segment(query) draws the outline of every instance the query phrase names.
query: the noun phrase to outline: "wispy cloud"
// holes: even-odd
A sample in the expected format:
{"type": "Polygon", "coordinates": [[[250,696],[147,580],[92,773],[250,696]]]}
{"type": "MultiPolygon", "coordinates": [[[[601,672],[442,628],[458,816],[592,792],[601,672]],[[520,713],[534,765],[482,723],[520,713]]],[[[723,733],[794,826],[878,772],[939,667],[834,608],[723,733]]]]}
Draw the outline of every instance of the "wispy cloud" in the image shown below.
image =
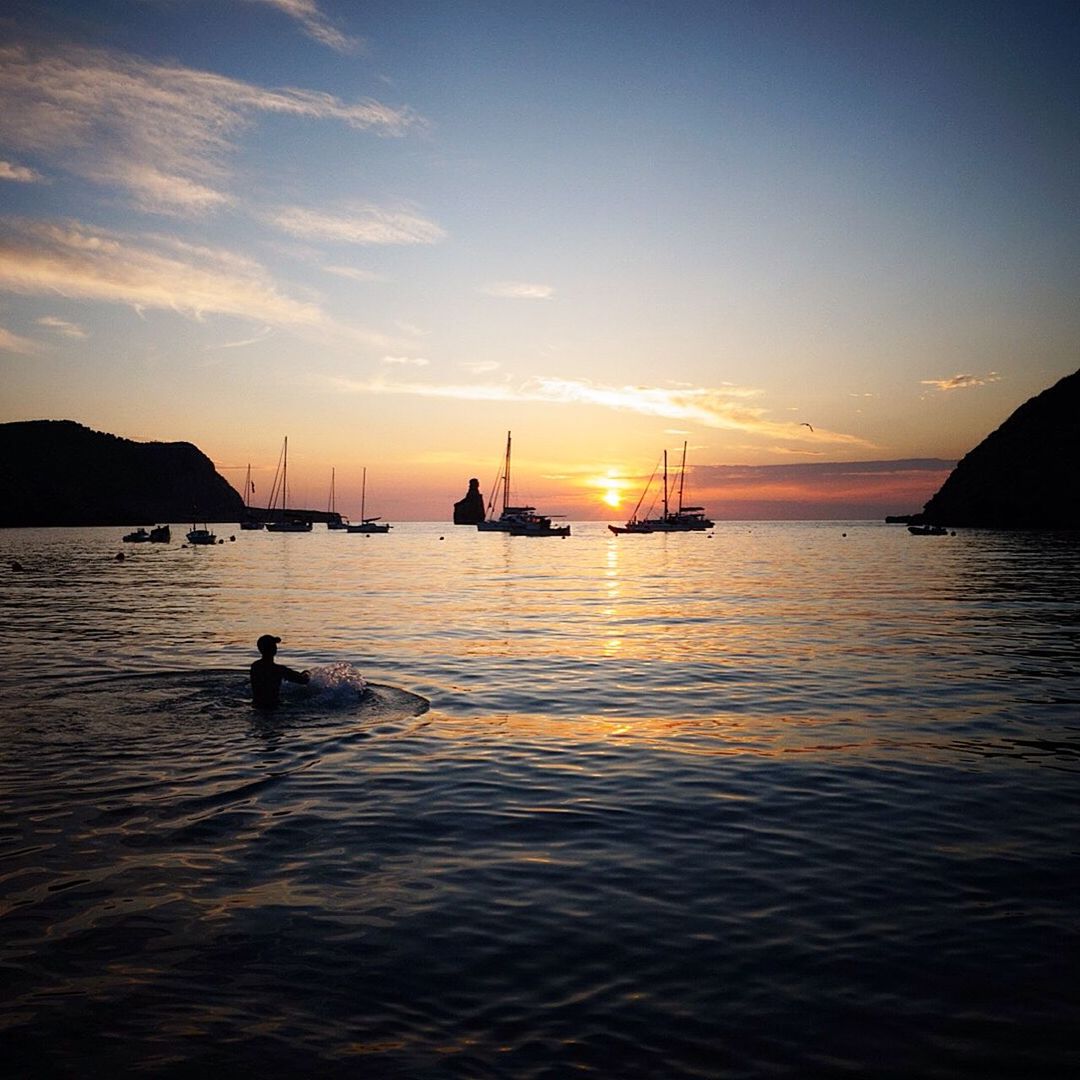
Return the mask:
{"type": "Polygon", "coordinates": [[[927,379],[921,380],[922,385],[933,387],[939,391],[947,392],[959,389],[968,389],[980,387],[999,380],[1000,376],[995,371],[981,376],[970,374],[959,374],[943,379],[927,379]]]}
{"type": "Polygon", "coordinates": [[[360,44],[359,39],[346,35],[333,24],[313,0],[249,0],[249,2],[260,3],[276,8],[299,23],[306,34],[314,40],[338,52],[346,53],[355,50],[360,44]]]}
{"type": "Polygon", "coordinates": [[[383,276],[373,271],[340,265],[323,265],[321,268],[324,272],[362,283],[376,282],[384,280],[383,276]]]}
{"type": "Polygon", "coordinates": [[[186,244],[166,237],[134,238],[78,223],[47,223],[0,219],[0,290],[27,295],[56,295],[130,305],[139,310],[167,309],[198,318],[208,314],[237,315],[273,325],[315,325],[324,318],[317,305],[296,300],[280,292],[258,263],[222,250],[186,244]]]}
{"type": "Polygon", "coordinates": [[[0,351],[12,352],[22,354],[30,354],[38,350],[38,346],[34,342],[18,335],[0,325],[0,351]]]}
{"type": "Polygon", "coordinates": [[[509,381],[501,383],[449,384],[394,381],[384,378],[365,380],[333,379],[332,385],[343,390],[373,394],[392,394],[467,400],[533,402],[589,405],[700,424],[706,427],[750,432],[757,435],[796,441],[811,439],[821,442],[854,446],[873,445],[858,437],[819,428],[812,433],[801,425],[770,420],[765,408],[751,404],[762,392],[753,388],[726,386],[717,388],[685,386],[606,386],[589,381],[539,376],[515,385],[509,381]]]}
{"type": "Polygon", "coordinates": [[[549,285],[516,281],[489,282],[479,287],[479,291],[486,295],[499,298],[535,300],[542,300],[551,298],[554,294],[554,288],[549,285]]]}
{"type": "Polygon", "coordinates": [[[261,114],[285,115],[303,119],[337,121],[355,129],[397,136],[423,121],[410,109],[392,107],[370,99],[349,103],[326,93],[297,89],[268,89],[208,72],[172,64],[157,64],[112,51],[72,46],[47,51],[16,44],[0,46],[0,140],[12,148],[35,153],[76,176],[127,191],[142,210],[186,214],[210,211],[229,202],[227,158],[240,131],[261,114]]]}
{"type": "Polygon", "coordinates": [[[490,373],[499,369],[500,365],[497,361],[486,360],[482,361],[462,362],[459,366],[463,369],[477,375],[490,373]]]}
{"type": "Polygon", "coordinates": [[[272,327],[266,326],[256,334],[239,340],[220,343],[215,345],[207,346],[207,349],[212,351],[233,349],[246,347],[260,343],[270,337],[274,332],[272,327]]]}
{"type": "Polygon", "coordinates": [[[279,228],[297,237],[362,245],[400,245],[433,244],[443,240],[446,234],[441,227],[409,209],[393,209],[367,204],[352,204],[333,213],[301,207],[282,207],[268,215],[269,220],[279,228]]]}
{"type": "Polygon", "coordinates": [[[13,182],[30,183],[39,182],[45,179],[37,172],[31,168],[14,164],[5,160],[0,160],[0,179],[13,182]]]}
{"type": "Polygon", "coordinates": [[[79,325],[57,317],[45,316],[36,320],[37,324],[47,329],[52,330],[64,336],[77,339],[84,339],[89,336],[87,331],[79,325]]]}
{"type": "Polygon", "coordinates": [[[425,367],[429,365],[430,361],[426,358],[420,357],[386,355],[382,357],[381,361],[382,365],[404,367],[425,367]]]}

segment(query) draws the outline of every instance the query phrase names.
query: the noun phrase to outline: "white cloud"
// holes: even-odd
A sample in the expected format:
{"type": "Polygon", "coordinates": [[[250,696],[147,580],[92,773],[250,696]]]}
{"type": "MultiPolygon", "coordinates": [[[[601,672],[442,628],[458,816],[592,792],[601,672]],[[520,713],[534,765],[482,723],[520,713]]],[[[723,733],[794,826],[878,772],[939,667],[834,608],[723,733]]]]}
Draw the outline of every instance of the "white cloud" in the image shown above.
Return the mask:
{"type": "Polygon", "coordinates": [[[84,339],[88,337],[88,333],[83,327],[58,317],[46,316],[36,320],[38,325],[54,331],[64,336],[79,339],[84,339]]]}
{"type": "Polygon", "coordinates": [[[74,175],[128,191],[140,208],[156,212],[199,213],[229,203],[227,159],[239,132],[261,114],[287,115],[302,119],[336,121],[355,129],[396,136],[423,122],[411,109],[391,107],[368,98],[351,104],[326,93],[297,89],[268,89],[208,72],[172,64],[157,64],[112,51],[72,46],[49,51],[15,44],[0,46],[0,141],[48,160],[74,175]]]}
{"type": "Polygon", "coordinates": [[[381,275],[373,271],[338,265],[322,265],[322,271],[362,283],[377,282],[385,279],[381,275]]]}
{"type": "Polygon", "coordinates": [[[307,35],[320,43],[340,52],[347,53],[357,48],[360,43],[358,39],[348,36],[334,26],[313,0],[249,0],[249,2],[263,3],[276,8],[299,23],[307,35]]]}
{"type": "Polygon", "coordinates": [[[27,295],[53,295],[131,305],[137,310],[168,309],[196,318],[209,314],[242,316],[270,324],[315,325],[324,320],[319,307],[281,294],[259,263],[225,251],[186,244],[167,237],[132,237],[75,223],[47,223],[5,220],[0,221],[0,290],[27,295]]]}
{"type": "Polygon", "coordinates": [[[29,183],[38,182],[44,179],[41,175],[31,168],[14,164],[5,160],[0,160],[0,180],[15,182],[29,183]]]}
{"type": "Polygon", "coordinates": [[[971,374],[959,374],[943,379],[931,379],[921,380],[922,385],[931,386],[942,392],[947,392],[959,389],[968,389],[980,387],[998,381],[1000,377],[994,371],[982,376],[978,376],[971,374]]]}
{"type": "Polygon", "coordinates": [[[479,287],[479,291],[486,295],[499,298],[536,300],[550,299],[554,294],[554,288],[548,285],[524,282],[507,281],[503,282],[491,282],[479,287]]]}
{"type": "Polygon", "coordinates": [[[499,369],[501,365],[497,361],[485,361],[461,362],[460,367],[475,374],[485,374],[499,369]]]}
{"type": "Polygon", "coordinates": [[[749,403],[761,395],[761,391],[747,387],[725,386],[719,388],[684,386],[605,386],[582,380],[537,376],[517,385],[510,383],[444,384],[392,381],[381,377],[369,380],[331,379],[330,384],[336,389],[377,395],[390,394],[469,400],[591,405],[616,410],[699,424],[706,427],[742,431],[762,436],[796,442],[808,439],[836,444],[871,446],[867,441],[855,436],[817,428],[812,435],[804,426],[769,420],[766,409],[749,403]]]}
{"type": "Polygon", "coordinates": [[[363,245],[398,245],[433,244],[443,240],[446,234],[440,226],[407,209],[390,209],[368,204],[353,204],[333,213],[300,207],[283,207],[269,215],[269,220],[278,227],[297,237],[363,245]]]}
{"type": "Polygon", "coordinates": [[[389,366],[401,366],[424,367],[429,365],[429,360],[425,358],[421,357],[399,356],[387,355],[382,357],[381,364],[389,366]]]}

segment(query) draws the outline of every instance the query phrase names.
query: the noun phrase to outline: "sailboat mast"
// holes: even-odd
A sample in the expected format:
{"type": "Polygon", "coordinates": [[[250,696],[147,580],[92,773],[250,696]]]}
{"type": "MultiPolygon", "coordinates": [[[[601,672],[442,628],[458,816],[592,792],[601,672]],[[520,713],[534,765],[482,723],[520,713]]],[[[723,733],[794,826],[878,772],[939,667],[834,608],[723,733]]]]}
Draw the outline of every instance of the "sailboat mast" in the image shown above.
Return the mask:
{"type": "Polygon", "coordinates": [[[361,523],[365,521],[366,486],[366,467],[364,467],[362,473],[362,491],[361,514],[361,523]]]}
{"type": "Polygon", "coordinates": [[[668,466],[667,468],[668,454],[666,448],[663,453],[663,493],[664,515],[664,520],[668,519],[668,466]]]}
{"type": "Polygon", "coordinates": [[[683,498],[685,475],[685,468],[687,443],[684,439],[684,444],[680,469],[680,476],[678,512],[681,516],[683,509],[683,498]]]}
{"type": "Polygon", "coordinates": [[[504,514],[508,508],[510,489],[510,473],[511,451],[511,432],[508,430],[506,454],[504,469],[504,478],[502,508],[504,514]]]}
{"type": "Polygon", "coordinates": [[[288,495],[287,476],[287,436],[285,436],[283,450],[282,496],[283,502],[283,518],[287,512],[288,495]]]}

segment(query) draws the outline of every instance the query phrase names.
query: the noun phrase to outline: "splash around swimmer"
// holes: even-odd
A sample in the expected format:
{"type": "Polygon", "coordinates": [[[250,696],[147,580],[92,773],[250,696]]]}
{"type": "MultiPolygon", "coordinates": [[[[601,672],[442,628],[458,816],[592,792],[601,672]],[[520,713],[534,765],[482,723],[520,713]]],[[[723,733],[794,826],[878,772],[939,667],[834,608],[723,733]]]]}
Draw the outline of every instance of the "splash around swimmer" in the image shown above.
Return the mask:
{"type": "Polygon", "coordinates": [[[274,708],[281,703],[281,683],[288,682],[309,685],[309,692],[304,696],[331,706],[345,704],[365,695],[368,689],[367,680],[349,663],[337,663],[309,670],[298,671],[275,662],[280,637],[264,633],[256,643],[261,657],[250,666],[250,678],[253,704],[260,708],[274,708]]]}

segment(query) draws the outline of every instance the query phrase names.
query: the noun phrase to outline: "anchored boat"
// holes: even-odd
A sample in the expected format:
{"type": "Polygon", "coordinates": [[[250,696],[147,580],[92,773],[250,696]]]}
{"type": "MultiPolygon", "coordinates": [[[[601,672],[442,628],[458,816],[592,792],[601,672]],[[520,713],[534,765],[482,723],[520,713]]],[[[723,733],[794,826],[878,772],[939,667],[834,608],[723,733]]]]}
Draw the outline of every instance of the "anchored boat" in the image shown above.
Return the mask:
{"type": "Polygon", "coordinates": [[[570,536],[570,525],[553,526],[551,517],[539,514],[533,506],[509,506],[512,433],[508,431],[505,454],[501,474],[493,488],[486,519],[475,526],[479,532],[502,532],[518,536],[570,536]],[[502,484],[502,500],[501,511],[498,517],[494,517],[494,507],[495,491],[502,484]]]}
{"type": "Polygon", "coordinates": [[[661,517],[638,519],[637,512],[654,479],[656,470],[652,474],[630,520],[623,527],[608,525],[609,530],[616,535],[661,532],[679,532],[702,531],[714,527],[714,522],[707,518],[704,507],[697,506],[687,506],[683,504],[687,444],[684,440],[679,476],[677,509],[671,510],[669,504],[670,491],[669,486],[667,449],[663,453],[663,512],[661,517]]]}

